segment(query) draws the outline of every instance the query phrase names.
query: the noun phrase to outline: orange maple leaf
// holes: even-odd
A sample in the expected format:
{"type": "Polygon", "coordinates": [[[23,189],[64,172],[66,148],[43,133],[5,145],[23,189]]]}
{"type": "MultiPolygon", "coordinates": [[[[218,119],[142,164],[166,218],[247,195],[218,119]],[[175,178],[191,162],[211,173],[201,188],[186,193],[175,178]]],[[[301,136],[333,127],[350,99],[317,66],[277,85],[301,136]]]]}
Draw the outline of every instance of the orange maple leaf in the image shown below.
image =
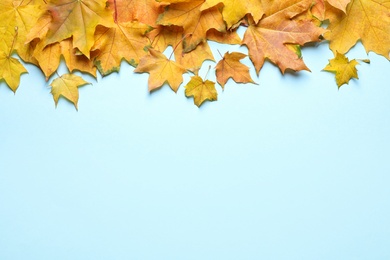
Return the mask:
{"type": "Polygon", "coordinates": [[[226,52],[222,60],[219,61],[216,67],[216,73],[217,81],[223,88],[229,78],[232,78],[235,82],[240,83],[255,83],[250,76],[248,67],[239,61],[247,56],[247,55],[237,52],[231,52],[233,53],[226,52]]]}
{"type": "Polygon", "coordinates": [[[244,36],[243,43],[249,48],[249,54],[258,74],[264,63],[265,59],[268,59],[277,65],[284,74],[286,69],[291,69],[296,71],[303,70],[309,70],[300,57],[286,46],[286,44],[293,44],[304,45],[305,43],[319,41],[319,37],[325,30],[318,27],[310,20],[294,20],[294,17],[306,12],[311,6],[312,0],[302,0],[291,5],[286,5],[289,3],[283,3],[282,7],[277,3],[267,5],[266,11],[266,15],[257,25],[251,22],[244,36]]]}
{"type": "Polygon", "coordinates": [[[150,54],[141,58],[140,62],[134,72],[139,73],[149,72],[148,88],[150,92],[161,87],[164,83],[168,83],[172,90],[176,92],[183,81],[182,74],[186,72],[186,69],[179,64],[166,58],[161,52],[152,49],[148,49],[150,54]]]}
{"type": "Polygon", "coordinates": [[[185,87],[185,95],[188,97],[194,96],[194,102],[199,108],[205,100],[213,101],[217,100],[217,92],[215,88],[215,83],[211,81],[208,80],[204,81],[201,77],[197,76],[192,76],[190,81],[189,81],[185,87]]]}

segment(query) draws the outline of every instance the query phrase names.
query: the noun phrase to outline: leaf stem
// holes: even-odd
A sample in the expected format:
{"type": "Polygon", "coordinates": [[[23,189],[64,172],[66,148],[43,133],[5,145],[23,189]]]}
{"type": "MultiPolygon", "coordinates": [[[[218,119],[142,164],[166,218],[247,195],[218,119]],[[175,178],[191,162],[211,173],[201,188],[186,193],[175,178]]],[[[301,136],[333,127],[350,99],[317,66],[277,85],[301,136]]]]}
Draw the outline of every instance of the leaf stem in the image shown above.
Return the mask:
{"type": "Polygon", "coordinates": [[[11,47],[9,51],[8,57],[11,57],[12,51],[13,53],[15,42],[16,44],[16,39],[18,35],[18,28],[19,27],[15,26],[15,33],[11,47]]]}
{"type": "Polygon", "coordinates": [[[217,50],[218,52],[222,59],[223,59],[223,57],[218,48],[217,50]]]}
{"type": "Polygon", "coordinates": [[[117,7],[116,0],[114,0],[114,22],[117,23],[117,12],[118,14],[117,7]]]}
{"type": "Polygon", "coordinates": [[[182,37],[182,38],[176,45],[173,49],[172,53],[170,54],[169,59],[170,60],[175,51],[179,45],[180,44],[181,44],[186,37],[190,35],[191,34],[187,34],[182,37]]]}
{"type": "Polygon", "coordinates": [[[210,64],[207,72],[204,78],[204,80],[206,80],[211,69],[211,65],[210,64]]]}

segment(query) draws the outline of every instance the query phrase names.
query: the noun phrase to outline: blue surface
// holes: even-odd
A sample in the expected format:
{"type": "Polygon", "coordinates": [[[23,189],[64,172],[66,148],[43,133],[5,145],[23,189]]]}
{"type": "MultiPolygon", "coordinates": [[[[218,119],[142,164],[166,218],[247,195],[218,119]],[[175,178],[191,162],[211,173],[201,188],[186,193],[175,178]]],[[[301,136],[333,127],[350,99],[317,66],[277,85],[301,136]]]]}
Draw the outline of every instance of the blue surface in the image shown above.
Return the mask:
{"type": "MultiPolygon", "coordinates": [[[[219,101],[206,104],[199,109],[185,96],[182,86],[176,95],[166,86],[150,95],[147,91],[147,74],[133,74],[130,66],[124,64],[121,72],[99,80],[91,85],[80,88],[79,112],[68,101],[61,100],[56,110],[47,84],[36,67],[27,66],[31,74],[22,76],[21,86],[15,96],[2,82],[0,92],[0,259],[300,259],[390,259],[390,108],[389,61],[370,52],[371,64],[359,64],[359,80],[353,80],[338,91],[333,74],[321,71],[332,56],[325,43],[316,48],[310,47],[303,49],[304,60],[312,71],[282,76],[275,66],[266,63],[258,78],[253,75],[258,84],[237,85],[230,80],[223,91],[218,87],[219,101]]],[[[355,58],[367,58],[360,44],[349,55],[355,58]]],[[[223,53],[228,48],[213,43],[216,60],[220,59],[217,48],[223,53]]],[[[209,64],[216,64],[208,61],[199,74],[204,77],[209,64]]],[[[236,46],[229,46],[229,51],[244,50],[236,46]]],[[[62,65],[59,73],[66,73],[62,65]]]]}

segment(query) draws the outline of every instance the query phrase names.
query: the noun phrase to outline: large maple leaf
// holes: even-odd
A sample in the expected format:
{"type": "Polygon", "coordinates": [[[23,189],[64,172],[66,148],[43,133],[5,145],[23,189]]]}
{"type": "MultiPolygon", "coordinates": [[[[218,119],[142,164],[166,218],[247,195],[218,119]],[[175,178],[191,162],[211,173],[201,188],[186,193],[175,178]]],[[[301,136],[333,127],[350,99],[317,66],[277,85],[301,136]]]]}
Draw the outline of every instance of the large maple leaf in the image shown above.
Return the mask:
{"type": "Polygon", "coordinates": [[[207,31],[213,28],[219,31],[225,31],[226,29],[222,16],[219,10],[216,6],[203,11],[199,10],[204,2],[204,0],[189,1],[191,2],[175,3],[170,5],[166,8],[165,12],[160,15],[158,19],[158,24],[165,25],[175,25],[182,26],[184,30],[183,33],[185,37],[183,41],[184,51],[188,52],[196,48],[199,43],[206,40],[207,31]]]}
{"type": "Polygon", "coordinates": [[[150,74],[148,84],[149,91],[155,90],[161,87],[164,83],[168,83],[172,90],[176,92],[183,80],[182,74],[187,70],[179,64],[166,58],[161,52],[152,49],[148,49],[150,54],[141,58],[140,62],[134,72],[138,73],[142,73],[147,72],[150,74]]]}
{"type": "Polygon", "coordinates": [[[242,19],[243,19],[246,14],[251,14],[253,18],[256,23],[260,20],[264,13],[262,7],[261,0],[207,0],[201,7],[202,11],[215,6],[220,3],[224,4],[223,5],[223,12],[222,10],[223,18],[226,23],[228,28],[230,28],[237,24],[242,19]]]}
{"type": "Polygon", "coordinates": [[[68,38],[73,37],[73,46],[79,49],[85,56],[90,57],[90,50],[94,43],[94,33],[97,25],[103,25],[109,27],[112,25],[113,21],[112,14],[106,6],[106,0],[51,0],[48,10],[53,18],[45,38],[45,43],[46,45],[61,41],[68,38]]]}
{"type": "Polygon", "coordinates": [[[347,7],[346,14],[337,9],[332,9],[333,14],[331,17],[330,24],[328,28],[329,31],[323,36],[330,41],[330,47],[333,52],[346,53],[349,49],[355,45],[358,40],[361,40],[366,52],[373,51],[378,54],[382,55],[388,59],[390,59],[389,53],[390,51],[390,39],[389,35],[390,29],[390,1],[386,0],[352,0],[347,7]]]}
{"type": "Polygon", "coordinates": [[[103,75],[106,75],[114,71],[119,71],[120,64],[123,58],[133,66],[136,66],[139,62],[140,58],[146,55],[145,47],[150,44],[149,39],[144,35],[150,30],[150,26],[137,22],[119,22],[110,28],[102,27],[98,26],[95,35],[95,44],[92,48],[92,50],[97,50],[98,54],[94,57],[96,66],[103,75]]]}
{"type": "Polygon", "coordinates": [[[265,8],[266,16],[256,25],[252,20],[244,36],[243,43],[249,48],[249,54],[258,74],[264,63],[265,59],[268,59],[277,65],[284,74],[286,69],[291,69],[296,71],[303,70],[309,70],[300,57],[285,45],[290,44],[304,45],[305,43],[319,41],[320,36],[324,30],[318,27],[310,20],[294,20],[294,17],[306,12],[311,6],[312,0],[303,0],[293,4],[278,2],[278,1],[271,3],[265,8]]]}

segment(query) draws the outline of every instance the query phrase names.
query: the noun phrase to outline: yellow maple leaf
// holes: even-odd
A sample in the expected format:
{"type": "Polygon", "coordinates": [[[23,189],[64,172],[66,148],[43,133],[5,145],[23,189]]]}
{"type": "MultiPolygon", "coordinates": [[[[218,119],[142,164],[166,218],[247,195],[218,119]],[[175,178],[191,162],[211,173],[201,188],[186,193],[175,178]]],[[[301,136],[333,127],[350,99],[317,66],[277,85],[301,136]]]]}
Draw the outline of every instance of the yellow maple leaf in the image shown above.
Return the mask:
{"type": "Polygon", "coordinates": [[[96,26],[100,24],[109,27],[112,25],[113,21],[112,15],[108,8],[106,8],[106,0],[51,0],[50,5],[48,9],[52,17],[52,21],[45,37],[45,45],[46,45],[61,41],[68,38],[73,37],[73,46],[79,49],[86,57],[90,58],[90,50],[94,43],[94,34],[96,26]]]}
{"type": "Polygon", "coordinates": [[[187,70],[179,64],[166,58],[161,52],[149,48],[149,55],[145,56],[141,59],[139,64],[133,72],[140,73],[149,72],[148,88],[150,92],[161,87],[164,83],[168,83],[172,90],[176,92],[183,80],[182,74],[187,70]]]}
{"type": "Polygon", "coordinates": [[[356,67],[359,63],[355,60],[348,61],[350,60],[343,54],[337,53],[335,58],[329,60],[329,63],[323,70],[330,72],[335,73],[336,81],[337,84],[339,88],[344,84],[348,84],[351,78],[355,78],[358,79],[357,71],[356,67]]]}
{"type": "Polygon", "coordinates": [[[60,96],[64,97],[68,100],[73,103],[77,111],[77,108],[79,96],[78,87],[91,83],[85,81],[84,79],[79,76],[72,74],[65,74],[55,79],[50,85],[52,86],[51,93],[52,93],[55,104],[57,106],[60,96]]]}
{"type": "Polygon", "coordinates": [[[390,59],[389,53],[390,51],[390,38],[389,34],[390,30],[390,1],[386,0],[352,0],[347,7],[346,14],[337,9],[332,9],[333,14],[331,16],[330,24],[328,28],[328,32],[323,36],[330,41],[330,49],[334,52],[344,53],[348,52],[350,48],[354,46],[359,39],[365,48],[366,52],[372,51],[383,56],[388,59],[390,59]]]}
{"type": "Polygon", "coordinates": [[[24,67],[19,61],[19,60],[10,56],[11,55],[4,52],[5,51],[0,50],[0,80],[4,80],[9,87],[14,93],[16,91],[20,83],[20,78],[21,74],[26,73],[27,73],[27,71],[24,67]]]}
{"type": "Polygon", "coordinates": [[[199,108],[205,100],[213,101],[217,101],[217,92],[215,88],[215,83],[211,81],[208,80],[204,81],[201,77],[197,76],[192,76],[190,81],[189,81],[185,87],[185,95],[188,97],[194,96],[194,102],[199,108]]]}
{"type": "Polygon", "coordinates": [[[262,7],[261,0],[206,0],[206,2],[202,5],[200,10],[202,11],[215,6],[220,3],[224,4],[223,5],[223,9],[222,14],[225,21],[227,25],[227,28],[231,28],[235,25],[238,24],[241,19],[243,19],[246,14],[251,14],[256,24],[260,20],[264,13],[262,7]]]}
{"type": "Polygon", "coordinates": [[[216,67],[216,73],[217,81],[223,88],[229,78],[232,78],[235,82],[240,83],[255,83],[250,76],[248,67],[239,61],[247,56],[247,55],[237,52],[231,52],[233,53],[226,52],[222,60],[219,61],[216,67]]]}

